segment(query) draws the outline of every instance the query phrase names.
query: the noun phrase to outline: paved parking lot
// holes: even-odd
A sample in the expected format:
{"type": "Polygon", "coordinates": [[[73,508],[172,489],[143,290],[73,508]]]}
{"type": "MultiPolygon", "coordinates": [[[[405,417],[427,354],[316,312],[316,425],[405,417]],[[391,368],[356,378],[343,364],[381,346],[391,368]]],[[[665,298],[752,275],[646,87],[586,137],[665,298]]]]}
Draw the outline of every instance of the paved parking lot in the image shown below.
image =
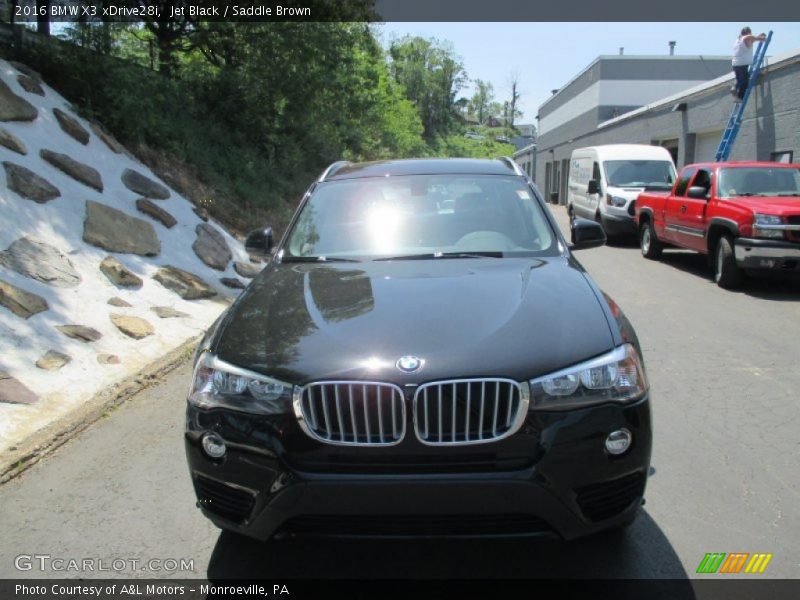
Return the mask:
{"type": "MultiPolygon", "coordinates": [[[[652,474],[644,512],[629,532],[570,543],[512,540],[476,541],[287,541],[259,544],[220,533],[196,511],[182,448],[183,401],[190,372],[188,363],[108,416],[16,480],[0,487],[0,577],[89,576],[93,573],[16,571],[13,558],[21,554],[44,554],[65,558],[192,559],[194,571],[179,573],[122,570],[118,573],[141,577],[180,576],[297,578],[302,577],[655,577],[684,578],[692,575],[706,552],[769,552],[775,555],[763,577],[800,578],[800,284],[759,280],[740,292],[723,291],[712,282],[702,257],[682,251],[668,251],[659,263],[644,260],[633,242],[578,252],[580,260],[604,290],[618,302],[637,329],[645,354],[652,390],[655,435],[652,474]]],[[[563,208],[553,208],[561,224],[567,227],[563,208]]]]}

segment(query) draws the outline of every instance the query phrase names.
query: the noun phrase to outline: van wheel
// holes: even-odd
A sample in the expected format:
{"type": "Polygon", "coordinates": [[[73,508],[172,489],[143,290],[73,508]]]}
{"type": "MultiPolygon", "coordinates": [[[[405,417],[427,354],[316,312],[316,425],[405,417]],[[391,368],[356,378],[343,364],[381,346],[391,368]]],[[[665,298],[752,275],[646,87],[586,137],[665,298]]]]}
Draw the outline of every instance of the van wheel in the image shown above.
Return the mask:
{"type": "Polygon", "coordinates": [[[727,289],[733,289],[738,287],[742,284],[744,277],[742,270],[736,264],[732,238],[728,235],[723,235],[718,241],[715,254],[714,269],[715,282],[721,287],[727,289]]]}
{"type": "Polygon", "coordinates": [[[655,260],[659,258],[662,254],[663,246],[657,237],[650,221],[645,221],[640,228],[640,233],[639,238],[641,251],[643,256],[648,259],[655,260]]]}

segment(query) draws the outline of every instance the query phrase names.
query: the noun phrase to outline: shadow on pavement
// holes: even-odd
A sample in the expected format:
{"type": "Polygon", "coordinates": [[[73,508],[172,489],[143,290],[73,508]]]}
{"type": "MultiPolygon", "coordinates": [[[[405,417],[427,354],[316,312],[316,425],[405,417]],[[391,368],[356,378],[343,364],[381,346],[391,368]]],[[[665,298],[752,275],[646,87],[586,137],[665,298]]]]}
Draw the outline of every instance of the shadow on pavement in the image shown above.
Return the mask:
{"type": "MultiPolygon", "coordinates": [[[[759,299],[777,301],[800,301],[800,278],[783,276],[777,273],[752,276],[748,276],[739,290],[724,290],[728,293],[742,293],[759,299]]],[[[713,274],[705,256],[695,252],[679,250],[678,251],[666,250],[662,256],[660,262],[705,279],[709,284],[714,285],[713,274]]]]}
{"type": "Polygon", "coordinates": [[[678,557],[663,532],[643,509],[636,521],[628,530],[597,535],[571,542],[515,539],[423,540],[349,540],[322,538],[294,539],[260,542],[225,532],[221,533],[210,559],[207,576],[212,581],[235,579],[396,578],[424,579],[429,578],[464,579],[510,578],[607,578],[686,579],[687,596],[691,596],[691,585],[678,557]]]}
{"type": "Polygon", "coordinates": [[[800,301],[800,280],[796,279],[787,279],[775,277],[748,277],[741,291],[741,292],[753,297],[766,300],[781,301],[800,301]]]}
{"type": "Polygon", "coordinates": [[[651,261],[655,267],[659,262],[692,274],[697,276],[703,279],[710,284],[716,285],[713,280],[711,267],[708,264],[706,256],[693,251],[678,249],[679,250],[666,249],[658,261],[651,261]]]}
{"type": "Polygon", "coordinates": [[[625,248],[629,249],[634,248],[638,250],[639,246],[638,236],[635,234],[631,234],[627,235],[621,235],[612,237],[607,239],[606,245],[610,247],[619,248],[625,248]]]}

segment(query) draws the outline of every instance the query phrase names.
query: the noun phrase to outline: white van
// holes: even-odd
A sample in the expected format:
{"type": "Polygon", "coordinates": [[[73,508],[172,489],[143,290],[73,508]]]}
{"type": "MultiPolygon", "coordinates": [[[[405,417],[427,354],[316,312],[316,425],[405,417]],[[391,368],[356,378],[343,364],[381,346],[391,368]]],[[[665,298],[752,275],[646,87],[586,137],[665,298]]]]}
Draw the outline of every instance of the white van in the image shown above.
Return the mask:
{"type": "Polygon", "coordinates": [[[570,216],[594,219],[600,222],[609,237],[636,233],[635,216],[635,199],[642,190],[670,190],[676,177],[676,170],[670,153],[664,147],[636,144],[613,144],[575,149],[571,156],[569,173],[567,207],[570,216]]]}

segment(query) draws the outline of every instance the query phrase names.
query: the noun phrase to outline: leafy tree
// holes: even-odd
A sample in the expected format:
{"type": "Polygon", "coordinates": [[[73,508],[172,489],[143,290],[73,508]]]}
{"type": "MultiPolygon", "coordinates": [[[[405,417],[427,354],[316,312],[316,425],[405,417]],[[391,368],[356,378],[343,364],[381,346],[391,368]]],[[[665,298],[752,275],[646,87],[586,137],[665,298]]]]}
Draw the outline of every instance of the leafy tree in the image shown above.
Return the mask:
{"type": "MultiPolygon", "coordinates": [[[[155,3],[161,16],[143,16],[142,20],[146,29],[153,37],[157,48],[158,58],[158,70],[169,78],[176,70],[178,66],[177,54],[188,49],[188,36],[194,26],[188,15],[190,0],[162,0],[155,3]],[[173,7],[182,9],[182,16],[173,16],[173,7]]],[[[136,0],[136,4],[143,9],[155,4],[150,0],[136,0]]]]}
{"type": "Polygon", "coordinates": [[[410,36],[406,36],[391,43],[389,51],[392,74],[397,82],[403,86],[406,95],[418,109],[424,128],[424,136],[429,139],[438,134],[446,134],[454,128],[458,112],[456,106],[456,94],[466,85],[467,77],[460,59],[456,57],[451,47],[436,40],[410,36]]]}
{"type": "Polygon", "coordinates": [[[493,85],[489,82],[485,82],[479,79],[474,80],[475,92],[470,100],[470,108],[474,116],[478,119],[479,123],[483,124],[487,121],[488,117],[492,116],[492,105],[494,101],[494,96],[493,85]]]}

